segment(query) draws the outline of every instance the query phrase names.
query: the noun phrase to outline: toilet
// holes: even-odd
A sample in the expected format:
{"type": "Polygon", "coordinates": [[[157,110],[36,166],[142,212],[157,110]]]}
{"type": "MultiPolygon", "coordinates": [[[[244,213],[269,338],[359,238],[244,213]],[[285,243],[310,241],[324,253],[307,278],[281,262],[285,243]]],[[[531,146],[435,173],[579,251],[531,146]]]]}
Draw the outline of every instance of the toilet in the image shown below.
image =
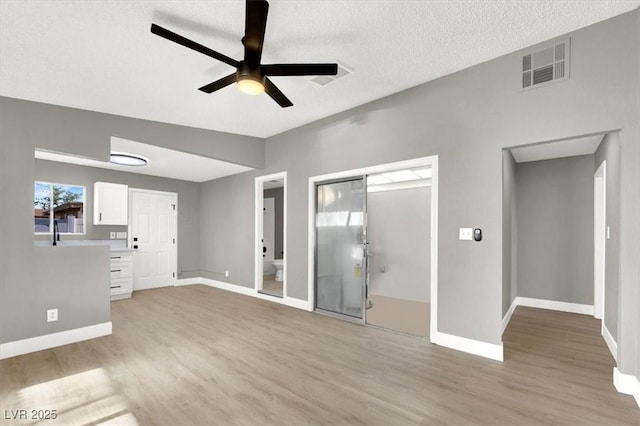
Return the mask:
{"type": "Polygon", "coordinates": [[[283,259],[276,259],[271,261],[272,264],[276,270],[275,280],[278,281],[283,281],[283,259]]]}

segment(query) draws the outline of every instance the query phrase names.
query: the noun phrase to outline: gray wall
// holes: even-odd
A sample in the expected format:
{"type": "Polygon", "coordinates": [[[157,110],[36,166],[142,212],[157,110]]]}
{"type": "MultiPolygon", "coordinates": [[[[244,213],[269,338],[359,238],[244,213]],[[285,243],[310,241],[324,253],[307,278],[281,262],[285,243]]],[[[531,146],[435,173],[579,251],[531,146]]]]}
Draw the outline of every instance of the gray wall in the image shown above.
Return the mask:
{"type": "Polygon", "coordinates": [[[284,249],[283,245],[284,205],[284,188],[274,188],[270,189],[264,190],[264,198],[274,198],[275,230],[274,257],[276,259],[282,259],[284,249]]]}
{"type": "Polygon", "coordinates": [[[372,253],[370,272],[370,290],[372,294],[420,302],[430,302],[430,253],[431,187],[426,187],[374,192],[368,192],[367,197],[367,235],[372,253]]]}
{"type": "MultiPolygon", "coordinates": [[[[525,91],[520,89],[521,52],[517,52],[267,139],[265,170],[210,182],[202,186],[203,209],[217,207],[203,230],[203,263],[212,268],[228,265],[245,266],[244,270],[224,281],[247,286],[253,283],[253,239],[253,177],[283,171],[288,172],[288,291],[292,297],[307,299],[308,178],[312,176],[423,156],[438,154],[440,163],[439,220],[439,331],[491,343],[501,343],[502,297],[502,148],[624,128],[626,137],[622,144],[622,197],[629,202],[621,210],[622,246],[630,253],[621,259],[621,281],[637,302],[639,220],[637,214],[640,196],[637,183],[640,179],[638,168],[640,140],[638,94],[638,12],[634,11],[572,33],[571,78],[567,81],[525,91]],[[468,244],[456,238],[460,226],[483,227],[484,239],[480,244],[468,244]]],[[[637,331],[637,306],[629,306],[625,314],[634,320],[627,337],[630,342],[637,331]]],[[[622,358],[627,363],[624,368],[636,372],[636,349],[629,349],[622,358]]]]}
{"type": "Polygon", "coordinates": [[[502,274],[502,316],[506,315],[513,301],[517,295],[517,217],[515,187],[516,189],[516,163],[509,149],[502,152],[503,160],[502,169],[503,173],[502,192],[502,274]]]}
{"type": "Polygon", "coordinates": [[[18,314],[10,320],[14,325],[9,332],[8,341],[17,340],[23,329],[30,328],[40,335],[83,327],[111,321],[110,314],[110,264],[109,251],[106,246],[92,246],[76,247],[69,246],[65,247],[36,247],[34,251],[34,280],[29,285],[29,305],[28,312],[18,314]],[[46,322],[46,311],[53,308],[58,308],[58,322],[46,322]]]}
{"type": "MultiPolygon", "coordinates": [[[[227,177],[201,184],[200,211],[200,230],[201,234],[200,255],[200,271],[194,272],[194,275],[253,288],[254,284],[254,243],[255,239],[254,226],[255,215],[254,190],[254,171],[227,177]],[[227,279],[224,275],[225,269],[231,273],[227,279]]],[[[289,256],[291,250],[289,249],[287,269],[292,263],[289,256]]],[[[287,221],[292,222],[290,213],[287,221]]],[[[289,223],[289,233],[291,228],[289,223]]]]}
{"type": "Polygon", "coordinates": [[[601,163],[606,160],[606,223],[610,230],[610,237],[605,243],[605,287],[604,320],[605,325],[613,338],[617,340],[618,332],[618,321],[619,275],[618,271],[619,267],[620,222],[619,218],[620,210],[620,136],[617,132],[606,135],[595,153],[595,165],[593,171],[597,170],[601,163]]]}
{"type": "MultiPolygon", "coordinates": [[[[137,188],[178,193],[178,275],[183,271],[198,269],[199,229],[199,191],[200,187],[198,183],[102,169],[41,160],[35,160],[34,176],[36,180],[60,183],[82,185],[86,187],[85,217],[86,235],[72,236],[63,236],[62,239],[109,239],[109,233],[115,231],[127,231],[127,226],[115,226],[93,225],[93,184],[97,181],[126,184],[131,188],[137,188]]],[[[35,239],[48,239],[48,236],[36,236],[35,239]]]]}
{"type": "Polygon", "coordinates": [[[582,304],[593,305],[593,155],[586,155],[549,160],[520,163],[516,165],[516,177],[517,245],[517,296],[582,304]]]}
{"type": "MultiPolygon", "coordinates": [[[[49,332],[42,307],[58,303],[56,296],[42,287],[37,269],[38,255],[33,244],[33,184],[35,177],[34,147],[106,161],[110,148],[110,136],[116,136],[166,147],[182,149],[194,153],[260,168],[264,163],[264,142],[260,139],[165,124],[0,97],[0,198],[5,209],[10,206],[10,220],[0,220],[0,237],[3,243],[0,248],[0,343],[35,337],[49,332]]],[[[71,323],[59,321],[58,326],[73,330],[77,325],[104,322],[104,318],[98,318],[85,307],[109,306],[109,293],[97,291],[77,297],[74,292],[69,292],[64,315],[76,319],[71,323]]],[[[66,276],[62,273],[47,277],[49,288],[64,288],[66,276]]],[[[197,214],[191,219],[199,225],[197,214]]]]}
{"type": "MultiPolygon", "coordinates": [[[[619,359],[623,358],[625,364],[619,367],[628,374],[633,372],[631,362],[635,354],[636,361],[636,378],[640,383],[640,340],[640,300],[640,267],[635,270],[637,279],[635,288],[636,296],[636,300],[635,304],[636,308],[635,347],[629,341],[633,335],[628,333],[634,331],[634,327],[626,327],[624,346],[622,349],[618,340],[619,359]],[[624,352],[624,357],[621,357],[620,352],[624,352]]],[[[636,222],[640,222],[640,189],[635,192],[637,197],[636,202],[631,201],[632,209],[635,203],[636,222]]],[[[618,310],[618,318],[624,317],[625,321],[633,321],[625,309],[633,307],[628,304],[624,305],[625,311],[623,316],[620,307],[618,310]]],[[[636,13],[637,17],[636,22],[636,40],[640,40],[640,8],[638,8],[636,13]]],[[[629,196],[633,188],[631,184],[626,184],[625,196],[629,196]]],[[[636,253],[631,252],[631,256],[636,255],[636,259],[640,257],[640,247],[636,244],[636,253]]],[[[636,164],[640,164],[640,149],[636,149],[636,164]]],[[[637,171],[635,175],[632,174],[631,179],[636,178],[636,182],[640,181],[640,172],[637,171]]],[[[637,100],[637,104],[640,110],[640,90],[636,92],[637,100]]],[[[640,81],[640,60],[637,61],[638,72],[637,81],[640,81]]],[[[625,238],[625,249],[628,249],[632,242],[625,238]]],[[[626,164],[633,163],[634,159],[631,155],[626,164]]],[[[640,58],[640,42],[637,46],[638,54],[638,58],[640,58]]],[[[640,239],[640,230],[636,235],[636,242],[640,239]]],[[[640,129],[637,136],[640,139],[640,129]]],[[[634,138],[633,134],[630,134],[632,140],[634,138]]],[[[629,275],[629,272],[625,272],[625,276],[629,275]]],[[[637,144],[640,145],[640,140],[637,140],[637,144]]],[[[623,230],[627,231],[626,225],[623,230]]],[[[630,179],[626,178],[625,183],[630,179]]],[[[626,215],[627,209],[624,210],[626,215]]]]}
{"type": "Polygon", "coordinates": [[[157,122],[45,104],[4,97],[0,97],[3,114],[7,114],[6,123],[21,129],[23,142],[28,141],[38,148],[50,149],[54,151],[79,155],[107,162],[109,157],[111,136],[113,136],[226,161],[256,168],[264,167],[264,141],[258,138],[157,122]]]}

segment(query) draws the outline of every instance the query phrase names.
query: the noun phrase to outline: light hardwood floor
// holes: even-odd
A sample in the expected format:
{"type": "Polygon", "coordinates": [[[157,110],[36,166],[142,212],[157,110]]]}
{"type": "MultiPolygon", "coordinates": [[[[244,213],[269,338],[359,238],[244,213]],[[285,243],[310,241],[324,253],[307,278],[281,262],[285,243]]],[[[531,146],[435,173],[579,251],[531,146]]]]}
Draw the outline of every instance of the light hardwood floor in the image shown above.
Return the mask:
{"type": "Polygon", "coordinates": [[[263,287],[261,293],[267,294],[278,297],[283,297],[283,281],[275,281],[275,274],[270,275],[263,275],[263,287]]]}
{"type": "MultiPolygon", "coordinates": [[[[506,360],[501,363],[439,347],[418,339],[199,285],[134,292],[133,298],[111,303],[114,335],[0,361],[0,409],[58,409],[58,419],[41,424],[118,424],[199,425],[230,424],[253,425],[315,424],[346,425],[466,424],[523,425],[556,424],[571,425],[640,425],[640,413],[631,397],[617,393],[611,384],[613,361],[598,333],[598,322],[590,317],[518,307],[505,334],[506,360]]],[[[2,420],[3,425],[21,424],[11,420],[2,420]]]]}

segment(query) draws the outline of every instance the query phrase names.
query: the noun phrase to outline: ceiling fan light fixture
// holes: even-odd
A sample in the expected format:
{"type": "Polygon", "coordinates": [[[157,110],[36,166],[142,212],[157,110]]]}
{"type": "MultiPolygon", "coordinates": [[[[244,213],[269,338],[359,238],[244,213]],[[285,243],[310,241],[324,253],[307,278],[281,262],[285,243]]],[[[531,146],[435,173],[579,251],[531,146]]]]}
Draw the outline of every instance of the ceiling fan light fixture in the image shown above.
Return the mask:
{"type": "Polygon", "coordinates": [[[265,92],[265,88],[263,83],[255,78],[249,77],[245,77],[243,78],[239,78],[237,82],[237,86],[239,90],[246,94],[253,95],[257,95],[261,94],[265,92]]]}
{"type": "Polygon", "coordinates": [[[145,166],[148,164],[148,160],[145,158],[137,155],[121,153],[112,152],[110,155],[110,163],[119,165],[130,166],[145,166]]]}

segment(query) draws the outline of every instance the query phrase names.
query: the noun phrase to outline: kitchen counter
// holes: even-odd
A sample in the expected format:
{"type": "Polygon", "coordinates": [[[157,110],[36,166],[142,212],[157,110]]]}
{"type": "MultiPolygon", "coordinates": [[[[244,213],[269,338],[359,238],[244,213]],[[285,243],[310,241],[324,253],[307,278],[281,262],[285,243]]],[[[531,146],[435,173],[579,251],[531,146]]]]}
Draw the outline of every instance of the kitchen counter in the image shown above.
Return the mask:
{"type": "Polygon", "coordinates": [[[113,253],[130,253],[134,251],[133,249],[125,247],[121,248],[117,248],[111,247],[110,251],[113,253]]]}
{"type": "Polygon", "coordinates": [[[92,240],[64,239],[58,241],[56,246],[53,246],[51,239],[34,241],[34,246],[39,247],[66,248],[64,247],[93,246],[109,246],[111,252],[133,252],[133,249],[126,247],[126,240],[92,240]]]}

